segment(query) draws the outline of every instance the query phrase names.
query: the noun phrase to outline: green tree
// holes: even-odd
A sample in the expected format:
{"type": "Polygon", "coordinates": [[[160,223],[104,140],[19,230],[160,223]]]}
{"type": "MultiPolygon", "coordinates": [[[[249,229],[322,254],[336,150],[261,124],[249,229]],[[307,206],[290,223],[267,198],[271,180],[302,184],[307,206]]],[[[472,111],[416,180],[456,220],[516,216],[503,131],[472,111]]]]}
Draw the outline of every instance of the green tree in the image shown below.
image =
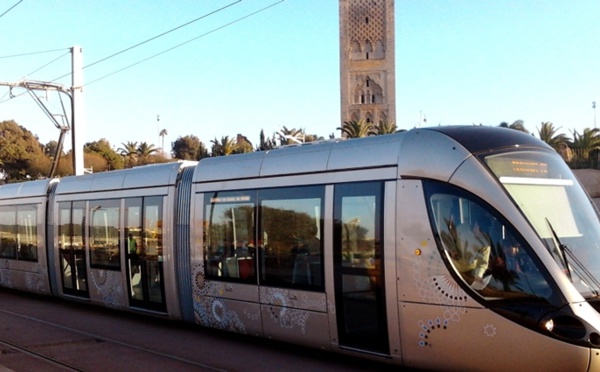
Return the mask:
{"type": "Polygon", "coordinates": [[[509,125],[507,122],[503,122],[498,126],[502,127],[517,130],[528,134],[530,132],[525,128],[523,120],[516,120],[516,121],[509,125]]]}
{"type": "Polygon", "coordinates": [[[29,167],[26,172],[29,179],[39,179],[46,178],[49,176],[52,165],[52,159],[46,156],[37,156],[30,159],[29,163],[29,167]]]}
{"type": "Polygon", "coordinates": [[[233,154],[237,147],[236,141],[228,136],[223,136],[220,141],[216,138],[213,140],[211,140],[212,145],[211,150],[211,156],[227,156],[233,154]]]}
{"type": "Polygon", "coordinates": [[[141,165],[146,164],[157,162],[155,155],[158,153],[158,149],[152,144],[148,144],[147,142],[141,142],[137,149],[137,155],[138,161],[141,165]]]}
{"type": "Polygon", "coordinates": [[[323,136],[319,136],[316,134],[304,134],[304,142],[306,143],[319,141],[323,141],[325,140],[323,136]]]}
{"type": "Polygon", "coordinates": [[[32,133],[12,120],[0,122],[0,168],[6,179],[10,181],[21,180],[36,178],[40,175],[46,175],[50,169],[50,161],[43,152],[43,147],[32,133]],[[47,163],[37,158],[45,158],[48,159],[47,163]],[[40,169],[47,166],[47,169],[40,169]],[[34,168],[30,167],[35,164],[34,168]]]}
{"type": "Polygon", "coordinates": [[[368,123],[363,119],[359,120],[355,120],[349,121],[344,122],[343,126],[336,129],[341,130],[343,137],[352,138],[360,138],[369,136],[374,135],[377,133],[372,123],[368,123]]]}
{"type": "Polygon", "coordinates": [[[200,146],[198,150],[197,159],[195,160],[202,160],[200,159],[206,158],[210,156],[208,150],[203,142],[200,142],[200,146]]]}
{"type": "Polygon", "coordinates": [[[159,134],[160,137],[162,142],[161,149],[163,155],[163,157],[165,153],[164,148],[164,137],[168,135],[168,133],[166,129],[162,129],[159,134]]]}
{"type": "MultiPolygon", "coordinates": [[[[100,165],[97,161],[93,161],[97,164],[93,168],[95,172],[99,172],[108,170],[123,169],[124,165],[123,159],[117,152],[113,150],[108,140],[103,138],[98,141],[89,142],[84,145],[84,153],[92,154],[96,154],[103,158],[106,164],[105,167],[99,167],[100,165]]],[[[91,168],[93,166],[87,163],[84,157],[84,163],[87,168],[91,168]]]]}
{"type": "Polygon", "coordinates": [[[44,145],[43,149],[44,153],[51,163],[50,167],[50,171],[48,173],[48,177],[53,177],[57,175],[57,169],[60,164],[61,159],[65,156],[62,146],[58,141],[53,140],[44,145]],[[54,172],[54,174],[51,173],[54,172]]]}
{"type": "Polygon", "coordinates": [[[117,150],[124,159],[124,163],[125,167],[131,167],[137,164],[138,152],[138,142],[131,142],[129,141],[125,143],[122,143],[122,147],[117,150]]]}
{"type": "Polygon", "coordinates": [[[296,144],[304,142],[304,134],[302,130],[294,128],[289,129],[284,125],[283,128],[277,133],[278,139],[281,145],[289,145],[296,144]]]}
{"type": "Polygon", "coordinates": [[[575,130],[572,131],[573,135],[573,140],[570,147],[575,150],[576,156],[584,160],[588,160],[591,152],[600,149],[600,129],[594,128],[595,129],[585,128],[582,134],[580,134],[575,130]]]}
{"type": "MultiPolygon", "coordinates": [[[[106,172],[104,171],[112,170],[108,163],[107,159],[106,159],[100,154],[96,152],[85,152],[84,155],[84,162],[86,171],[90,171],[93,173],[106,172]]],[[[122,158],[121,161],[122,163],[122,158]]]]}
{"type": "Polygon", "coordinates": [[[242,135],[243,134],[238,134],[235,141],[236,145],[236,146],[233,153],[236,154],[248,153],[253,151],[252,143],[249,141],[247,137],[242,135]]]}
{"type": "Polygon", "coordinates": [[[265,138],[264,132],[265,131],[261,129],[259,139],[260,144],[256,147],[256,151],[263,151],[270,150],[276,147],[276,143],[275,138],[265,138]]]}
{"type": "Polygon", "coordinates": [[[206,148],[199,138],[193,135],[188,135],[183,137],[179,137],[172,145],[172,154],[174,158],[182,160],[199,160],[203,158],[208,157],[208,152],[206,148]]]}
{"type": "Polygon", "coordinates": [[[396,133],[398,130],[397,125],[392,121],[385,121],[381,120],[376,128],[377,135],[381,135],[390,134],[396,133]]]}
{"type": "MultiPolygon", "coordinates": [[[[113,169],[109,162],[99,152],[89,151],[84,149],[84,160],[85,168],[88,169],[95,173],[105,171],[113,170],[113,169]]],[[[57,168],[55,176],[59,177],[73,175],[74,175],[72,150],[69,150],[69,152],[62,156],[57,168]]],[[[122,164],[122,159],[117,161],[122,164]]]]}
{"type": "MultiPolygon", "coordinates": [[[[43,150],[45,155],[51,158],[55,156],[58,145],[58,141],[52,140],[45,145],[43,150]]],[[[64,156],[65,155],[64,150],[60,155],[60,156],[64,156]]]]}
{"type": "Polygon", "coordinates": [[[553,148],[558,151],[560,151],[569,143],[570,139],[566,135],[557,133],[560,128],[554,128],[553,123],[549,122],[542,122],[541,126],[538,130],[538,134],[540,139],[545,142],[553,148]]]}

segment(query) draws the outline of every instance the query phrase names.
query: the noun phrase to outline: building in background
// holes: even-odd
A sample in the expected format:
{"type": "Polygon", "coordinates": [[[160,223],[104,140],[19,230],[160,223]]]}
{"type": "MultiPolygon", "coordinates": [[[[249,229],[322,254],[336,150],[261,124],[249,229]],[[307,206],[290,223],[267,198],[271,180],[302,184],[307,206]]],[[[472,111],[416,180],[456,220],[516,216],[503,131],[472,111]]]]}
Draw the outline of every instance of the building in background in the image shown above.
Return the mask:
{"type": "Polygon", "coordinates": [[[394,21],[394,0],[339,0],[340,36],[341,112],[342,124],[347,121],[356,121],[363,120],[377,125],[381,122],[395,122],[395,44],[394,21]]]}

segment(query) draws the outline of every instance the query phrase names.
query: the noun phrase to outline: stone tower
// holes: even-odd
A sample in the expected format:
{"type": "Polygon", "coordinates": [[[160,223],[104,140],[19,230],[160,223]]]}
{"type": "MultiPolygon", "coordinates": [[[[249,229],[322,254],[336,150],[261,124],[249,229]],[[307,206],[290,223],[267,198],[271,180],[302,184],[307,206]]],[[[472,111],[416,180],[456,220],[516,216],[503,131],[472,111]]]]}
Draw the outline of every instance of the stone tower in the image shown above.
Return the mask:
{"type": "Polygon", "coordinates": [[[377,124],[381,122],[395,122],[395,65],[394,0],[339,0],[340,35],[341,113],[342,125],[345,121],[360,120],[377,124]]]}

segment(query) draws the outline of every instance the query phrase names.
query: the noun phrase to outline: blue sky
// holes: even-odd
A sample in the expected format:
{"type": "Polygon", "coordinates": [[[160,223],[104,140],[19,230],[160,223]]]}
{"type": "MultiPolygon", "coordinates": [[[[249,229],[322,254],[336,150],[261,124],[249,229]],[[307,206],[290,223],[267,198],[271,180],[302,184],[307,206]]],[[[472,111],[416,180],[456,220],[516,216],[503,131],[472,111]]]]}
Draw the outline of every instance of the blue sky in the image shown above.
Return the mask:
{"type": "MultiPolygon", "coordinates": [[[[326,137],[340,126],[338,1],[332,0],[223,0],[126,0],[0,0],[0,14],[17,5],[0,18],[0,82],[15,82],[21,79],[51,81],[70,72],[71,64],[68,48],[74,45],[82,46],[84,67],[232,3],[230,7],[142,45],[84,69],[85,142],[106,138],[116,148],[126,141],[144,141],[162,147],[158,132],[166,128],[165,149],[179,137],[194,134],[209,146],[212,139],[243,134],[256,144],[261,128],[268,137],[282,127],[297,128],[326,137]],[[121,69],[186,42],[188,43],[117,73],[121,69]],[[233,24],[228,24],[272,4],[276,5],[233,24]],[[55,52],[27,54],[51,49],[55,52]]],[[[396,0],[396,123],[405,130],[420,125],[419,118],[426,117],[428,125],[475,124],[491,125],[523,119],[527,129],[535,132],[542,122],[549,121],[570,137],[573,130],[594,127],[593,101],[600,103],[600,1],[528,1],[396,0]]],[[[0,87],[0,121],[13,119],[37,135],[43,143],[58,139],[59,132],[32,99],[25,94],[9,99],[8,88],[0,87]]],[[[55,95],[48,95],[47,106],[60,114],[60,102],[55,95]]],[[[56,81],[70,86],[69,76],[56,81]]]]}

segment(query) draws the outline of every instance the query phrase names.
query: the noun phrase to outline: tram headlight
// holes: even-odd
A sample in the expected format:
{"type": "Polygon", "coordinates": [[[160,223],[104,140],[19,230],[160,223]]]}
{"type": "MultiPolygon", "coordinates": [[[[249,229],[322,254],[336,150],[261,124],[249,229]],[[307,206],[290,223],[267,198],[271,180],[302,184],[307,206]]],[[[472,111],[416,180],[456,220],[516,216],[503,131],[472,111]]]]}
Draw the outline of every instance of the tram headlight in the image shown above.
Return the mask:
{"type": "Polygon", "coordinates": [[[516,311],[506,311],[499,307],[495,309],[500,314],[526,327],[530,328],[547,336],[552,337],[573,344],[596,349],[600,349],[600,327],[595,327],[583,318],[574,313],[570,306],[564,306],[558,309],[550,309],[541,313],[544,309],[533,306],[525,307],[515,307],[516,311]]]}
{"type": "Polygon", "coordinates": [[[551,318],[550,320],[545,321],[542,326],[543,328],[549,332],[552,332],[554,328],[554,322],[551,318]]]}
{"type": "Polygon", "coordinates": [[[589,341],[587,336],[588,332],[586,325],[578,318],[572,315],[560,314],[556,314],[553,316],[544,318],[540,323],[540,327],[544,330],[562,339],[576,341],[589,341]]]}

